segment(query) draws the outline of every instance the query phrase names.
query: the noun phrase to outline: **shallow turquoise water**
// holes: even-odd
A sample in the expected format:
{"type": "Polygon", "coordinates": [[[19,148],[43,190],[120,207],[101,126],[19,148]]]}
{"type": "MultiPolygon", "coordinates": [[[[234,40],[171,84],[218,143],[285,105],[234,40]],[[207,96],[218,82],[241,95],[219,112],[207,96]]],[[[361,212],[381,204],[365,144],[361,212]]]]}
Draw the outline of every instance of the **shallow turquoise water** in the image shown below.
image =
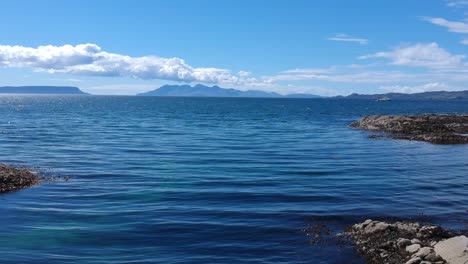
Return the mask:
{"type": "Polygon", "coordinates": [[[350,247],[335,247],[332,242],[322,247],[310,245],[303,229],[314,223],[325,222],[335,231],[340,231],[345,225],[371,217],[377,218],[388,216],[423,219],[449,227],[462,228],[468,219],[468,146],[442,146],[419,142],[367,139],[367,132],[349,128],[347,124],[365,114],[444,112],[468,112],[468,104],[464,102],[387,102],[305,99],[181,98],[89,96],[0,96],[0,162],[37,168],[49,175],[68,176],[74,178],[67,182],[53,182],[18,192],[0,195],[0,259],[2,263],[327,263],[362,263],[350,247]]]}

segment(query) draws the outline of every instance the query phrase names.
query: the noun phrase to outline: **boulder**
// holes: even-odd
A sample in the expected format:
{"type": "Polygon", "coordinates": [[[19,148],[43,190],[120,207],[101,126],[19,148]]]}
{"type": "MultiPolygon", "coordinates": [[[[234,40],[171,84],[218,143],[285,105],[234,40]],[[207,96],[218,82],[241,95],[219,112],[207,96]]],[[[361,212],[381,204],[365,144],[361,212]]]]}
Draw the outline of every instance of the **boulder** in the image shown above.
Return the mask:
{"type": "Polygon", "coordinates": [[[468,264],[468,238],[465,236],[457,236],[438,242],[434,247],[435,252],[439,255],[445,260],[446,260],[448,264],[468,264]]]}
{"type": "Polygon", "coordinates": [[[417,244],[413,244],[408,246],[404,249],[411,255],[415,253],[418,252],[421,247],[421,245],[417,244]]]}

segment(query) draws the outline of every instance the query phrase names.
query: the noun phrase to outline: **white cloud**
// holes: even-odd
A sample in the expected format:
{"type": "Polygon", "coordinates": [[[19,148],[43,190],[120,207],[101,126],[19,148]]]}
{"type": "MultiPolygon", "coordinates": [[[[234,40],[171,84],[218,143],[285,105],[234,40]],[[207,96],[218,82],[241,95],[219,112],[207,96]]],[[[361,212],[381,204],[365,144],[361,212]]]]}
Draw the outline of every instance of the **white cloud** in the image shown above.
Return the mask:
{"type": "Polygon", "coordinates": [[[188,82],[219,83],[234,84],[243,82],[242,77],[247,76],[245,75],[238,77],[232,75],[230,71],[226,69],[212,68],[196,68],[189,65],[183,60],[179,58],[162,58],[154,56],[134,57],[103,51],[100,47],[94,44],[83,44],[74,46],[70,45],[58,46],[40,46],[36,48],[17,46],[0,45],[0,66],[16,68],[29,68],[39,71],[45,71],[53,73],[64,73],[84,75],[107,76],[118,76],[135,78],[140,79],[157,79],[188,82]]]}
{"type": "Polygon", "coordinates": [[[458,0],[456,1],[451,1],[447,2],[447,6],[452,7],[459,7],[468,6],[468,1],[466,0],[458,0]]]}
{"type": "Polygon", "coordinates": [[[464,39],[459,42],[464,45],[468,45],[468,39],[464,39]]]}
{"type": "Polygon", "coordinates": [[[264,75],[263,80],[268,83],[273,83],[279,81],[294,81],[315,80],[326,80],[330,79],[328,75],[316,74],[281,74],[280,72],[280,74],[272,76],[265,76],[264,75]]]}
{"type": "Polygon", "coordinates": [[[239,71],[238,74],[240,77],[247,77],[251,75],[251,72],[245,71],[239,71]]]}
{"type": "Polygon", "coordinates": [[[418,44],[399,47],[387,52],[379,52],[377,53],[359,57],[359,59],[385,58],[391,60],[392,64],[404,66],[413,66],[435,68],[451,68],[459,66],[463,64],[464,55],[453,55],[442,48],[436,43],[429,43],[427,44],[418,44]]]}
{"type": "Polygon", "coordinates": [[[354,72],[342,72],[330,74],[280,74],[272,76],[263,76],[263,81],[271,83],[275,83],[279,81],[321,81],[341,83],[360,83],[375,84],[384,83],[407,82],[416,82],[432,78],[433,74],[415,73],[407,73],[399,71],[384,70],[378,71],[374,70],[360,71],[354,72]]]}
{"type": "Polygon", "coordinates": [[[399,85],[389,86],[383,86],[379,88],[387,92],[406,93],[416,93],[434,91],[449,90],[450,88],[447,84],[443,83],[435,82],[433,83],[429,83],[421,85],[411,86],[403,86],[399,85]]]}
{"type": "Polygon", "coordinates": [[[436,25],[438,25],[447,28],[450,32],[461,33],[468,33],[468,23],[454,21],[450,21],[442,18],[423,17],[424,20],[436,25]]]}
{"type": "MultiPolygon", "coordinates": [[[[380,52],[360,57],[360,59],[382,58],[387,59],[394,65],[401,66],[417,66],[428,67],[428,70],[414,71],[408,72],[399,68],[394,68],[384,61],[373,61],[369,64],[338,65],[321,68],[299,68],[286,70],[270,76],[252,76],[251,72],[243,71],[233,73],[229,70],[217,68],[198,68],[190,65],[180,58],[162,58],[153,56],[135,57],[108,52],[93,44],[30,47],[0,45],[0,67],[15,68],[28,68],[44,73],[32,73],[42,75],[47,72],[52,73],[65,73],[67,78],[77,75],[106,76],[117,76],[144,79],[194,83],[217,84],[225,88],[234,87],[241,90],[256,89],[266,91],[273,91],[285,94],[296,92],[310,92],[325,95],[329,95],[350,87],[377,87],[385,85],[394,89],[413,91],[420,89],[430,89],[431,86],[413,85],[422,83],[439,84],[448,83],[450,87],[457,86],[468,82],[468,67],[464,61],[465,55],[453,55],[441,48],[435,43],[402,46],[386,52],[380,52]]],[[[87,91],[97,94],[130,94],[154,88],[155,85],[123,85],[116,84],[102,85],[101,81],[93,86],[86,81],[82,87],[87,91]]]]}
{"type": "Polygon", "coordinates": [[[360,38],[353,37],[345,34],[336,34],[333,36],[328,38],[328,40],[335,41],[349,42],[353,42],[358,43],[362,45],[367,45],[368,43],[368,39],[360,38]]]}
{"type": "Polygon", "coordinates": [[[335,71],[332,66],[328,68],[314,68],[298,69],[294,69],[283,71],[282,70],[281,74],[321,74],[330,73],[335,71]]]}
{"type": "Polygon", "coordinates": [[[83,87],[80,88],[86,92],[96,95],[106,95],[110,94],[115,95],[128,95],[145,92],[151,90],[158,88],[154,85],[134,84],[110,84],[106,85],[98,85],[83,87]]]}

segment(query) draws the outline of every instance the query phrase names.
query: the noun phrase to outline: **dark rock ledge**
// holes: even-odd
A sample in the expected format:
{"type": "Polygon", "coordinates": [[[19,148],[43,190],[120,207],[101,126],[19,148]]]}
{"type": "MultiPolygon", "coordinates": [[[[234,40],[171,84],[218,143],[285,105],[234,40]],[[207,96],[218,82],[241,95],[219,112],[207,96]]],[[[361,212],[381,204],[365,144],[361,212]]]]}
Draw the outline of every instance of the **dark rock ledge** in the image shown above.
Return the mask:
{"type": "Polygon", "coordinates": [[[427,225],[422,226],[418,223],[410,222],[399,222],[391,223],[367,220],[365,222],[353,225],[346,232],[338,235],[349,237],[356,247],[369,264],[379,264],[383,263],[392,264],[464,264],[468,263],[468,239],[466,236],[452,233],[437,226],[427,225]]]}
{"type": "Polygon", "coordinates": [[[10,192],[37,185],[43,182],[55,181],[62,180],[67,181],[71,178],[67,177],[42,177],[34,173],[27,169],[21,168],[15,168],[4,164],[0,164],[0,193],[10,192]]]}
{"type": "Polygon", "coordinates": [[[8,192],[17,190],[33,186],[39,184],[41,180],[39,176],[26,169],[20,169],[14,168],[0,163],[0,193],[8,192]]]}
{"type": "Polygon", "coordinates": [[[430,142],[434,144],[468,144],[468,114],[423,114],[421,115],[377,115],[367,116],[356,122],[351,123],[350,126],[367,130],[374,131],[386,132],[386,135],[371,135],[372,138],[387,137],[397,139],[404,139],[430,142]]]}

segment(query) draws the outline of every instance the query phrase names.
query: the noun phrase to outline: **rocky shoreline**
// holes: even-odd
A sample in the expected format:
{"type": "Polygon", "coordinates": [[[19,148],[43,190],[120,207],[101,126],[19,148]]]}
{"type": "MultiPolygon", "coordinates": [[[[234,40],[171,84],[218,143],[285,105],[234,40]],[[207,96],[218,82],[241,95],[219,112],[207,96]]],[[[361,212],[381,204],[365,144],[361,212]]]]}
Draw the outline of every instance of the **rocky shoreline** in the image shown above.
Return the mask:
{"type": "Polygon", "coordinates": [[[341,237],[345,236],[349,238],[362,256],[366,259],[367,263],[374,264],[446,264],[468,264],[468,238],[460,234],[455,234],[451,231],[442,229],[441,227],[430,225],[423,225],[413,222],[396,222],[392,223],[369,220],[362,223],[356,224],[347,229],[345,233],[339,234],[341,237]]]}
{"type": "Polygon", "coordinates": [[[376,115],[366,116],[356,122],[351,123],[350,126],[367,130],[374,131],[385,132],[385,135],[371,135],[370,138],[388,137],[388,138],[412,140],[429,142],[435,144],[468,144],[468,114],[423,114],[421,115],[376,115]]]}

